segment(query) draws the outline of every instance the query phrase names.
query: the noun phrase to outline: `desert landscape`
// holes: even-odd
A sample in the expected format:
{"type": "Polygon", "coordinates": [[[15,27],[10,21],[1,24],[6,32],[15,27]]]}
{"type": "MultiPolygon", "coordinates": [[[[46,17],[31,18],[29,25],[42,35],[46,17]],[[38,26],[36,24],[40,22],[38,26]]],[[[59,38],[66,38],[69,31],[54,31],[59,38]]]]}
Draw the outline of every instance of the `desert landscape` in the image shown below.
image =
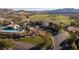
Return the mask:
{"type": "Polygon", "coordinates": [[[79,9],[69,8],[55,9],[54,11],[53,7],[50,11],[49,9],[47,10],[41,10],[43,9],[37,10],[27,10],[20,8],[21,9],[14,8],[16,9],[0,9],[0,50],[78,50],[79,48],[79,9]]]}

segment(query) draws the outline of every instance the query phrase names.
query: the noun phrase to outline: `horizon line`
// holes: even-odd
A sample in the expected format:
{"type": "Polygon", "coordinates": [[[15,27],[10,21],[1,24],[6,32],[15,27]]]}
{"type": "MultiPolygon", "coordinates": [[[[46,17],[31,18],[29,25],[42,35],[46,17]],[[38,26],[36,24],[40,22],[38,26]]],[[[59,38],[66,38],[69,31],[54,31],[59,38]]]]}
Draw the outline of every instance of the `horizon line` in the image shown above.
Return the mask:
{"type": "MultiPolygon", "coordinates": [[[[10,8],[16,11],[20,10],[29,11],[40,11],[51,10],[63,9],[68,9],[66,8],[10,8]]],[[[70,9],[79,9],[79,8],[67,8],[70,9]]]]}

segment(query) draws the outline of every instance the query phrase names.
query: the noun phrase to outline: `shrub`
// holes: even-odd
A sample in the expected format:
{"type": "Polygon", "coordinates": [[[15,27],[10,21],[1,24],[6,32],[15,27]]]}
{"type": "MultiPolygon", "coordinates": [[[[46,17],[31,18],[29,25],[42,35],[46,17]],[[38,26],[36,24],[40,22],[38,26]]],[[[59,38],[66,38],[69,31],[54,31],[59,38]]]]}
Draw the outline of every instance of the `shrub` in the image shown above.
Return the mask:
{"type": "Polygon", "coordinates": [[[73,42],[71,46],[71,49],[76,50],[77,50],[77,47],[75,43],[73,42]]]}
{"type": "Polygon", "coordinates": [[[0,42],[1,48],[5,48],[8,49],[14,47],[15,43],[16,42],[12,39],[1,39],[0,42]]]}

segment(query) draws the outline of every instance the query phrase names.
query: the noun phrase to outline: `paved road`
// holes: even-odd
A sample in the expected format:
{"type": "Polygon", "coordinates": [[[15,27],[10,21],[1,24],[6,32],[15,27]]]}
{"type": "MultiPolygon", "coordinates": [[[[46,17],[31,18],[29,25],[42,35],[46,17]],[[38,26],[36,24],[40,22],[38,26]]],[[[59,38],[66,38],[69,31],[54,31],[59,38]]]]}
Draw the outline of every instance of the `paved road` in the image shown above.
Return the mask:
{"type": "Polygon", "coordinates": [[[62,41],[66,40],[66,39],[69,35],[69,33],[65,31],[66,32],[63,32],[59,34],[56,36],[54,36],[54,50],[58,50],[62,47],[58,46],[60,45],[62,41]]]}
{"type": "Polygon", "coordinates": [[[20,42],[16,42],[15,47],[14,46],[13,50],[27,50],[33,47],[35,45],[33,45],[29,43],[20,42]]]}

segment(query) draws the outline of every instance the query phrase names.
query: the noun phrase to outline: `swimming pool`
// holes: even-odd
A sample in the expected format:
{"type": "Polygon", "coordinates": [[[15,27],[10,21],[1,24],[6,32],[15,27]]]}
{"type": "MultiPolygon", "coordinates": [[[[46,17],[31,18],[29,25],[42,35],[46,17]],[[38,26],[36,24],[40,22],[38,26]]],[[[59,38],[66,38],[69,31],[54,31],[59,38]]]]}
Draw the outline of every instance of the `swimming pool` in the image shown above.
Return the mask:
{"type": "Polygon", "coordinates": [[[10,27],[4,27],[2,28],[3,32],[20,32],[22,30],[16,29],[14,29],[10,27]]]}
{"type": "Polygon", "coordinates": [[[11,29],[13,30],[2,30],[5,32],[21,32],[19,30],[15,30],[11,29]]]}

